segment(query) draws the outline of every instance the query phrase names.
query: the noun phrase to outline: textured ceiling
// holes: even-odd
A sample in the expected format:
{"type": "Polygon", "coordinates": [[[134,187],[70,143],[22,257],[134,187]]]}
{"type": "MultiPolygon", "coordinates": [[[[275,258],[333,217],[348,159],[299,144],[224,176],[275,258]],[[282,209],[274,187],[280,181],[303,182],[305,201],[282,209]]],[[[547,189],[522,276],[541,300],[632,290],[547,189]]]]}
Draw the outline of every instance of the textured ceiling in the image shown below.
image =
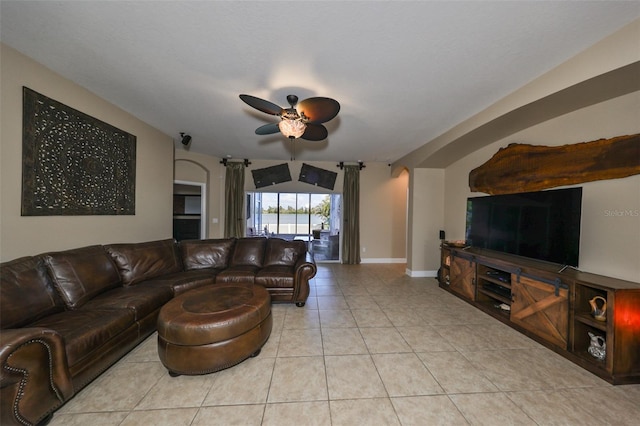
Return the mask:
{"type": "Polygon", "coordinates": [[[259,2],[237,1],[0,1],[0,40],[175,138],[180,150],[179,132],[192,134],[191,151],[222,157],[289,160],[291,147],[282,135],[257,136],[254,129],[277,118],[252,110],[237,97],[243,92],[286,106],[286,95],[332,97],[341,103],[339,116],[326,124],[330,136],[323,142],[296,141],[296,159],[312,161],[376,161],[391,162],[407,154],[640,16],[639,1],[475,1],[349,2],[333,1],[259,2]]]}

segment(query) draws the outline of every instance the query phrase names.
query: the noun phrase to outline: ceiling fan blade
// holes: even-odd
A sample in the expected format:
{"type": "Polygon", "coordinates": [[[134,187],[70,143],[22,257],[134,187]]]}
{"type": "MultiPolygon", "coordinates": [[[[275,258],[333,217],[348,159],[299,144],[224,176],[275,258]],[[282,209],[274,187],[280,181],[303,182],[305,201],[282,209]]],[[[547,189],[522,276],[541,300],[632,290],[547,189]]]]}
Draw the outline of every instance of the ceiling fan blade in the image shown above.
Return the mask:
{"type": "Polygon", "coordinates": [[[265,135],[277,133],[280,131],[278,125],[280,123],[269,123],[271,124],[266,124],[257,128],[255,131],[256,134],[261,135],[265,135]]]}
{"type": "Polygon", "coordinates": [[[328,135],[328,130],[321,124],[308,123],[305,131],[301,138],[306,140],[315,141],[320,141],[326,139],[328,135]]]}
{"type": "Polygon", "coordinates": [[[279,106],[273,103],[266,100],[249,95],[241,94],[239,96],[241,100],[248,104],[248,105],[265,113],[273,115],[281,115],[284,110],[279,106]]]}
{"type": "Polygon", "coordinates": [[[334,118],[338,113],[340,109],[340,104],[334,99],[323,97],[312,97],[299,102],[296,107],[299,114],[303,114],[307,117],[309,122],[317,124],[326,122],[334,118]]]}

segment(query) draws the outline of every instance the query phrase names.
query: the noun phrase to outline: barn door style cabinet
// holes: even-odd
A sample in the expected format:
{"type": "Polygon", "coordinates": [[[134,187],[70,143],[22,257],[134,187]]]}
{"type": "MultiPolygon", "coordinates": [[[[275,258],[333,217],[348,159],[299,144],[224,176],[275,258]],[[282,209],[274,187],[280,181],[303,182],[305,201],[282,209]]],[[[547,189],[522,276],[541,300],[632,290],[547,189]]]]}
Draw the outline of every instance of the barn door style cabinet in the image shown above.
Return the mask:
{"type": "Polygon", "coordinates": [[[640,383],[640,283],[633,282],[582,272],[558,265],[481,249],[464,249],[443,244],[441,252],[441,267],[439,273],[440,286],[517,330],[525,334],[577,364],[613,384],[640,383]]]}

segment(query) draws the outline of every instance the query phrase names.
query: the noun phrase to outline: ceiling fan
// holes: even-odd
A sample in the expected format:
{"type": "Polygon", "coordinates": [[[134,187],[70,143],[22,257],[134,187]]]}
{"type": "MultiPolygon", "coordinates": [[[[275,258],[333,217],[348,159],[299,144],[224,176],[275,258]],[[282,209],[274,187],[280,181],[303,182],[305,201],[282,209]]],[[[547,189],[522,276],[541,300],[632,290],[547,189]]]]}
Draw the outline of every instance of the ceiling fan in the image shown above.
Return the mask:
{"type": "Polygon", "coordinates": [[[271,115],[279,116],[281,120],[277,123],[271,123],[258,127],[254,132],[259,135],[266,135],[280,132],[291,140],[298,138],[313,141],[320,141],[326,139],[328,135],[326,127],[321,124],[334,118],[340,110],[340,104],[334,99],[323,97],[311,97],[299,102],[297,96],[288,94],[287,98],[290,108],[283,108],[269,101],[241,93],[240,99],[255,109],[271,115]]]}

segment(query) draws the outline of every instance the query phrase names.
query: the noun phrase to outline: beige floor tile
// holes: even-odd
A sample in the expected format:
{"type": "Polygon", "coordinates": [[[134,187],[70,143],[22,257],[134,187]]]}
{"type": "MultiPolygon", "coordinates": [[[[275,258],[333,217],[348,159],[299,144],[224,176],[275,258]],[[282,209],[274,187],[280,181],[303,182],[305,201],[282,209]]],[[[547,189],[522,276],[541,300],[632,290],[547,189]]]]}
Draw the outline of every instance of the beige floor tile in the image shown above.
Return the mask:
{"type": "Polygon", "coordinates": [[[368,426],[384,426],[401,425],[389,398],[373,398],[371,399],[362,399],[334,400],[330,401],[331,421],[331,426],[351,426],[365,424],[368,426]]]}
{"type": "Polygon", "coordinates": [[[343,294],[340,287],[336,284],[330,285],[318,285],[317,283],[316,288],[316,296],[342,296],[343,294]]]}
{"type": "Polygon", "coordinates": [[[365,296],[373,302],[367,290],[366,291],[366,286],[359,283],[340,283],[340,287],[345,298],[349,304],[352,309],[354,307],[349,303],[350,299],[348,296],[365,296]]]}
{"type": "Polygon", "coordinates": [[[408,278],[403,265],[359,265],[319,264],[317,276],[310,282],[314,294],[303,309],[287,303],[272,304],[273,330],[259,356],[212,375],[170,378],[158,359],[155,333],[80,392],[54,415],[51,425],[107,426],[160,424],[227,425],[398,425],[411,425],[518,424],[561,425],[607,424],[635,426],[640,416],[640,385],[613,386],[438,287],[434,278],[408,278]],[[423,395],[443,391],[447,395],[423,395]]]}
{"type": "Polygon", "coordinates": [[[367,294],[349,294],[345,293],[345,299],[350,309],[379,309],[378,305],[373,298],[373,297],[367,294]]]}
{"type": "Polygon", "coordinates": [[[614,388],[617,393],[620,397],[624,397],[640,406],[640,384],[634,384],[630,385],[619,385],[614,388]]]}
{"type": "Polygon", "coordinates": [[[260,357],[251,358],[236,366],[216,373],[211,387],[203,403],[204,406],[218,405],[242,405],[266,403],[267,397],[271,383],[275,362],[275,358],[260,357]]]}
{"type": "Polygon", "coordinates": [[[594,408],[588,410],[590,421],[601,424],[612,424],[624,426],[634,426],[639,423],[640,415],[640,400],[635,398],[631,399],[627,398],[619,398],[619,392],[612,386],[608,384],[600,387],[589,387],[570,389],[564,389],[559,392],[560,397],[572,401],[575,407],[575,411],[585,411],[585,407],[589,407],[594,408]]]}
{"type": "Polygon", "coordinates": [[[322,310],[335,309],[343,310],[350,309],[343,295],[339,296],[318,296],[317,298],[318,308],[322,310]]]}
{"type": "Polygon", "coordinates": [[[276,361],[268,397],[268,403],[279,402],[306,401],[326,400],[328,399],[325,367],[323,357],[304,357],[278,358],[276,361]]]}
{"type": "Polygon", "coordinates": [[[284,330],[280,340],[278,351],[278,357],[314,356],[323,354],[322,342],[320,329],[293,329],[291,330],[284,330]]]}
{"type": "MultiPolygon", "coordinates": [[[[448,393],[496,392],[498,389],[491,381],[486,378],[482,372],[467,360],[464,356],[457,352],[429,352],[417,354],[443,389],[448,393]]],[[[468,356],[474,356],[470,352],[468,356]]]]}
{"type": "Polygon", "coordinates": [[[396,327],[399,333],[415,352],[431,352],[454,351],[455,349],[449,342],[439,334],[436,327],[424,325],[423,326],[413,327],[396,327]]]}
{"type": "Polygon", "coordinates": [[[176,377],[172,377],[166,372],[155,385],[150,390],[135,408],[135,410],[142,410],[176,408],[199,407],[209,391],[214,381],[214,375],[180,376],[176,377]]]}
{"type": "Polygon", "coordinates": [[[157,346],[157,333],[154,333],[141,343],[133,350],[123,358],[123,362],[148,362],[159,361],[157,346]]]}
{"type": "Polygon", "coordinates": [[[375,309],[351,309],[351,312],[355,320],[358,327],[391,327],[392,323],[388,319],[384,313],[379,307],[375,309]]]}
{"type": "Polygon", "coordinates": [[[371,355],[377,370],[390,397],[404,396],[427,395],[443,393],[443,390],[430,373],[419,358],[413,353],[404,353],[400,354],[381,354],[371,355]]]}
{"type": "Polygon", "coordinates": [[[267,404],[262,425],[267,426],[326,426],[331,424],[331,420],[328,401],[319,401],[315,402],[281,403],[275,404],[267,404]]]}
{"type": "Polygon", "coordinates": [[[302,308],[291,309],[286,312],[286,314],[283,325],[283,330],[298,329],[320,328],[320,326],[318,310],[306,306],[302,308]]]}
{"type": "Polygon", "coordinates": [[[356,327],[356,323],[350,310],[319,310],[320,322],[322,328],[349,328],[356,327]]]}
{"type": "Polygon", "coordinates": [[[475,394],[464,394],[448,395],[470,424],[475,425],[485,425],[489,426],[502,425],[536,425],[535,422],[503,393],[479,393],[475,394]]]}
{"type": "Polygon", "coordinates": [[[144,411],[135,411],[130,413],[121,424],[121,426],[138,426],[143,425],[166,426],[190,426],[199,409],[195,408],[181,408],[179,409],[167,409],[144,411]]]}
{"type": "Polygon", "coordinates": [[[421,326],[425,325],[423,318],[419,315],[417,311],[406,309],[406,305],[403,309],[389,308],[382,308],[388,318],[392,323],[395,327],[408,326],[421,326]]]}
{"type": "Polygon", "coordinates": [[[326,356],[325,359],[329,397],[332,400],[345,399],[384,397],[388,396],[380,379],[372,359],[369,355],[347,355],[345,356],[326,356]]]}
{"type": "Polygon", "coordinates": [[[66,413],[115,411],[132,410],[144,397],[147,393],[167,372],[160,362],[152,362],[135,363],[127,362],[118,363],[97,379],[92,385],[85,388],[64,406],[60,411],[66,413]]]}
{"type": "Polygon", "coordinates": [[[303,308],[298,307],[296,305],[296,308],[300,309],[304,309],[304,308],[314,310],[318,310],[318,306],[317,297],[314,295],[309,297],[308,298],[303,308]]]}
{"type": "MultiPolygon", "coordinates": [[[[489,343],[487,349],[515,349],[538,348],[542,347],[538,343],[508,326],[495,320],[489,324],[472,324],[468,320],[467,328],[474,334],[482,336],[489,343]]],[[[477,349],[483,349],[486,347],[480,347],[477,349]]]]}
{"type": "MultiPolygon", "coordinates": [[[[512,391],[546,389],[550,387],[545,379],[531,363],[532,357],[531,350],[494,350],[492,351],[481,351],[463,352],[463,354],[469,361],[476,368],[495,385],[502,391],[512,391]]],[[[536,356],[546,356],[549,352],[543,351],[536,356]]]]}
{"type": "Polygon", "coordinates": [[[322,336],[324,351],[324,355],[337,355],[360,354],[368,354],[368,350],[358,328],[322,328],[322,336]]]}
{"type": "Polygon", "coordinates": [[[278,330],[273,330],[267,341],[263,346],[258,357],[261,358],[273,358],[277,356],[279,346],[280,338],[281,340],[282,329],[278,330]]]}
{"type": "Polygon", "coordinates": [[[238,405],[234,406],[226,406],[204,407],[199,410],[191,426],[260,426],[262,422],[265,405],[238,405]]]}
{"type": "Polygon", "coordinates": [[[131,412],[127,411],[111,411],[113,412],[91,413],[74,413],[66,414],[58,412],[53,417],[48,426],[84,426],[88,425],[95,426],[119,426],[125,418],[131,412]]]}
{"type": "Polygon", "coordinates": [[[464,417],[450,399],[446,396],[417,396],[413,397],[391,398],[392,403],[403,426],[457,426],[469,424],[464,417]]]}
{"type": "Polygon", "coordinates": [[[412,352],[412,350],[400,334],[395,328],[387,327],[377,327],[373,328],[364,328],[360,330],[370,353],[387,353],[412,352]]]}
{"type": "Polygon", "coordinates": [[[590,416],[588,408],[584,406],[582,401],[576,401],[569,398],[561,391],[545,390],[541,391],[533,391],[513,392],[507,393],[508,398],[531,418],[539,424],[546,425],[574,425],[579,426],[587,424],[612,424],[607,421],[601,422],[595,422],[599,418],[600,410],[598,409],[594,416],[590,416]]]}

